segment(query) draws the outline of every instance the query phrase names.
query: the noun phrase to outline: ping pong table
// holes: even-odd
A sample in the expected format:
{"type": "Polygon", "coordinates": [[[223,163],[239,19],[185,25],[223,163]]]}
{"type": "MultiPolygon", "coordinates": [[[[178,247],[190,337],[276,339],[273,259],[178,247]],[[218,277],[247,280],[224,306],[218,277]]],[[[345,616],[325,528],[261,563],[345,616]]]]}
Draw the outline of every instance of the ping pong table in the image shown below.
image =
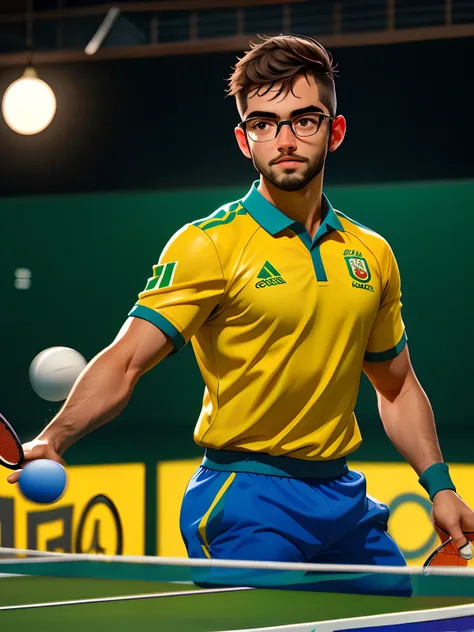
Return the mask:
{"type": "Polygon", "coordinates": [[[154,630],[171,630],[175,632],[218,632],[258,630],[298,630],[302,632],[328,632],[334,630],[369,630],[380,632],[446,632],[474,630],[474,577],[414,577],[414,596],[410,598],[241,588],[199,589],[186,579],[181,569],[129,564],[86,561],[74,562],[47,560],[41,561],[24,559],[14,563],[0,563],[0,628],[34,626],[38,630],[75,632],[99,629],[119,631],[134,630],[146,626],[154,630]]]}

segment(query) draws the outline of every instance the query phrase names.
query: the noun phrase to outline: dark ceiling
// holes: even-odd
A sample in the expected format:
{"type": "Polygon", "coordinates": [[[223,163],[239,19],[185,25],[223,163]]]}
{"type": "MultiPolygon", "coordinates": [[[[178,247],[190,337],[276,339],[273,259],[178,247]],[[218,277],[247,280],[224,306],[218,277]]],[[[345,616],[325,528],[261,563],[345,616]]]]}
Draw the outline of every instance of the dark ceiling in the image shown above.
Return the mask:
{"type": "MultiPolygon", "coordinates": [[[[251,164],[240,155],[233,136],[233,127],[239,121],[234,103],[225,97],[226,79],[240,52],[223,52],[212,54],[172,56],[144,59],[47,64],[38,66],[39,75],[51,85],[57,95],[58,109],[52,124],[42,133],[31,137],[23,137],[11,131],[0,115],[0,195],[10,195],[107,190],[226,185],[246,183],[255,175],[251,164]]],[[[340,150],[329,159],[326,177],[329,184],[340,184],[472,177],[474,173],[473,135],[470,120],[471,105],[467,88],[472,72],[474,37],[457,39],[349,48],[336,48],[332,51],[341,71],[337,86],[340,111],[348,120],[348,134],[340,150]]],[[[0,67],[0,96],[23,71],[20,66],[0,67]]],[[[17,11],[25,3],[18,0],[0,0],[1,11],[17,11]]],[[[56,0],[35,0],[35,9],[55,8],[56,0]]],[[[62,0],[63,6],[84,5],[86,0],[62,0]]],[[[94,0],[88,0],[88,4],[103,4],[94,0]]]]}

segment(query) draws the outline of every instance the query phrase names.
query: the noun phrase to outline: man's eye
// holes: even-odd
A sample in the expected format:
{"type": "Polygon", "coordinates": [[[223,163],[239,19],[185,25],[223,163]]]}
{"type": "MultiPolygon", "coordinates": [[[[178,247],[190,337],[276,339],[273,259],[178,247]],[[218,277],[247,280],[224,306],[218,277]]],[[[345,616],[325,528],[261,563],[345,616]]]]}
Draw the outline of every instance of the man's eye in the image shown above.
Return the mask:
{"type": "Polygon", "coordinates": [[[269,128],[267,127],[269,126],[267,122],[263,121],[256,121],[252,126],[252,128],[258,131],[264,131],[269,128]]]}
{"type": "Polygon", "coordinates": [[[315,118],[306,117],[298,120],[296,123],[297,126],[304,128],[316,127],[318,124],[318,120],[315,118]]]}

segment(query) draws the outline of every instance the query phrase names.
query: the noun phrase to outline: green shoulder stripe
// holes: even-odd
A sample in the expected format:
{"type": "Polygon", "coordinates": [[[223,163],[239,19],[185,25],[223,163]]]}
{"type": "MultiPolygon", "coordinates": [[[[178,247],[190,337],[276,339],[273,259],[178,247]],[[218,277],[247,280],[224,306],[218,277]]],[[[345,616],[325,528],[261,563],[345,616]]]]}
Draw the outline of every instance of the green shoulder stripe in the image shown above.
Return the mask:
{"type": "Polygon", "coordinates": [[[244,215],[248,213],[239,202],[234,202],[224,206],[206,218],[200,219],[192,223],[203,230],[206,230],[218,226],[228,224],[234,220],[237,215],[244,215]]]}
{"type": "Polygon", "coordinates": [[[215,220],[224,218],[227,213],[227,211],[223,209],[219,209],[207,217],[206,218],[202,218],[191,223],[194,225],[198,227],[212,220],[215,220]]]}
{"type": "Polygon", "coordinates": [[[349,217],[343,213],[339,211],[335,211],[336,215],[343,218],[347,220],[353,224],[371,232],[374,233],[373,229],[372,229],[368,227],[349,217]]]}

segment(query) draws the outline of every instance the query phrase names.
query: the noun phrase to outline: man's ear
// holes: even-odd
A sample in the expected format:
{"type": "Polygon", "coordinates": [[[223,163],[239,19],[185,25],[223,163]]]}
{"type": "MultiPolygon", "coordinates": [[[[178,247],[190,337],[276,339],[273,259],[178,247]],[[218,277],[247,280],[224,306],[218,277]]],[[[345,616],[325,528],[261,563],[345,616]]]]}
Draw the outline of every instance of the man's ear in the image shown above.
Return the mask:
{"type": "Polygon", "coordinates": [[[347,126],[345,118],[342,115],[338,115],[332,123],[330,140],[329,147],[329,151],[332,152],[336,151],[343,141],[346,133],[347,126]]]}
{"type": "Polygon", "coordinates": [[[234,130],[235,135],[238,145],[244,156],[250,159],[252,158],[247,139],[247,136],[244,130],[240,126],[236,126],[234,130]]]}

